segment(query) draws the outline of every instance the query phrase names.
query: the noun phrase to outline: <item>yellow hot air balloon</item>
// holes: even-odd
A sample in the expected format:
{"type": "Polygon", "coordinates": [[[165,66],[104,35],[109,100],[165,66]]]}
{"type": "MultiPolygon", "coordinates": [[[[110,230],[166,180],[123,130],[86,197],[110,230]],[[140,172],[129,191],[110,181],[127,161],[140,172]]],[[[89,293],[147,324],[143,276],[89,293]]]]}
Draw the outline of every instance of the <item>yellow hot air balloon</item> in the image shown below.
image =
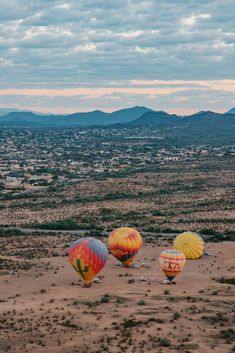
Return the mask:
{"type": "Polygon", "coordinates": [[[127,227],[123,227],[115,230],[111,233],[108,239],[108,247],[112,255],[118,259],[121,263],[127,267],[130,267],[133,261],[134,256],[136,255],[140,248],[142,244],[142,238],[139,232],[132,228],[127,227]]]}
{"type": "Polygon", "coordinates": [[[165,274],[169,282],[168,283],[172,281],[180,272],[184,266],[186,261],[186,258],[184,254],[180,251],[172,249],[167,249],[163,251],[162,251],[159,257],[160,266],[161,268],[165,274]]]}
{"type": "Polygon", "coordinates": [[[191,232],[183,232],[176,237],[173,244],[173,248],[177,250],[182,251],[185,255],[187,260],[188,259],[196,259],[200,258],[203,254],[204,250],[204,241],[201,236],[195,233],[191,232]]]}

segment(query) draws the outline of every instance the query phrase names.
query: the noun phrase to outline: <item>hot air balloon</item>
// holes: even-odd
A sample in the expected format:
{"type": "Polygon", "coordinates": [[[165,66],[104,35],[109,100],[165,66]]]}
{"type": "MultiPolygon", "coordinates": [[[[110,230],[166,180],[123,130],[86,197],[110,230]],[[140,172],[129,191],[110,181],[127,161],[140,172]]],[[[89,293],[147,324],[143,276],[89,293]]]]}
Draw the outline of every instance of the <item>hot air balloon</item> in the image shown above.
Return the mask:
{"type": "Polygon", "coordinates": [[[174,241],[173,246],[174,249],[181,251],[185,254],[187,260],[188,259],[197,259],[203,255],[204,249],[204,241],[201,236],[195,233],[191,232],[184,232],[180,234],[179,234],[174,241]]]}
{"type": "Polygon", "coordinates": [[[71,264],[74,268],[79,274],[82,278],[85,284],[87,284],[92,281],[93,278],[102,270],[106,263],[108,256],[108,252],[107,248],[105,244],[99,240],[89,237],[85,237],[87,238],[82,238],[76,241],[72,244],[68,250],[69,259],[71,264]]]}
{"type": "Polygon", "coordinates": [[[170,283],[180,272],[184,266],[186,261],[186,258],[184,254],[180,251],[172,249],[167,249],[163,251],[162,251],[159,257],[160,266],[163,271],[165,274],[169,282],[167,283],[170,283]]]}
{"type": "Polygon", "coordinates": [[[111,233],[108,239],[108,246],[110,251],[113,256],[121,262],[123,266],[128,267],[138,267],[132,264],[134,256],[137,254],[142,244],[142,238],[139,232],[135,229],[126,227],[122,227],[115,230],[111,233]]]}

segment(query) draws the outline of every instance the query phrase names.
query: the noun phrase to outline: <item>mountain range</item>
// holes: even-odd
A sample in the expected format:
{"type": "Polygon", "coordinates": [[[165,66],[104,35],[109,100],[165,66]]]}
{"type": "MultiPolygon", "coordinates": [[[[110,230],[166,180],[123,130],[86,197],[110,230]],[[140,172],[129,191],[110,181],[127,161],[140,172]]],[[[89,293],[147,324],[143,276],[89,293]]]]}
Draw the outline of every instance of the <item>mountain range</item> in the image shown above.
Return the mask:
{"type": "Polygon", "coordinates": [[[183,117],[178,116],[173,114],[171,115],[165,112],[159,111],[161,112],[148,112],[128,124],[135,125],[141,125],[164,126],[172,126],[190,128],[202,128],[206,126],[209,127],[217,127],[225,125],[226,126],[234,126],[235,122],[235,114],[230,113],[222,114],[217,113],[209,111],[203,111],[189,116],[183,117]]]}
{"type": "Polygon", "coordinates": [[[16,111],[8,112],[7,114],[0,116],[0,126],[15,127],[21,127],[25,126],[34,127],[41,127],[48,126],[53,127],[80,126],[109,125],[117,123],[127,123],[136,119],[137,119],[147,112],[152,110],[145,107],[137,107],[129,108],[116,111],[109,113],[97,110],[90,112],[80,112],[72,114],[64,115],[42,115],[42,114],[25,111],[16,111]]]}
{"type": "Polygon", "coordinates": [[[169,114],[163,111],[157,111],[141,106],[136,106],[136,107],[124,109],[108,113],[98,110],[90,112],[83,112],[65,115],[47,115],[26,111],[9,111],[7,108],[7,114],[0,116],[0,126],[5,127],[33,127],[37,128],[50,127],[71,127],[112,126],[126,127],[147,126],[155,126],[163,130],[172,130],[193,132],[194,131],[198,132],[202,131],[210,133],[214,131],[220,132],[229,131],[229,133],[234,132],[235,124],[235,108],[223,114],[207,111],[201,111],[195,114],[188,116],[179,116],[175,114],[169,114]]]}

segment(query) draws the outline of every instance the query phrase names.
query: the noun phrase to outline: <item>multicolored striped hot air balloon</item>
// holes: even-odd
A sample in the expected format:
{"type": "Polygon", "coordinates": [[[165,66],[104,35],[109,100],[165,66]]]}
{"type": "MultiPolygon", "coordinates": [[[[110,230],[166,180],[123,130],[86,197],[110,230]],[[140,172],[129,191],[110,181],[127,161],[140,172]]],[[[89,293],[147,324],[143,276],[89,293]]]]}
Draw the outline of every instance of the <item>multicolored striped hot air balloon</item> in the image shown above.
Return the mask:
{"type": "Polygon", "coordinates": [[[135,229],[126,227],[122,227],[115,230],[111,233],[108,239],[108,247],[112,255],[117,259],[124,265],[127,267],[130,267],[133,261],[134,256],[138,253],[139,250],[142,245],[142,238],[139,232],[135,229]]]}
{"type": "Polygon", "coordinates": [[[107,248],[105,244],[99,240],[89,237],[85,238],[82,238],[74,242],[68,250],[69,259],[71,264],[74,268],[79,274],[82,278],[85,284],[91,282],[94,277],[102,270],[106,263],[108,256],[108,252],[107,248]]]}
{"type": "Polygon", "coordinates": [[[187,259],[196,259],[200,258],[203,254],[204,250],[204,241],[202,237],[199,234],[191,232],[184,232],[180,234],[179,234],[174,241],[173,246],[174,249],[181,251],[184,253],[187,259]]]}
{"type": "Polygon", "coordinates": [[[163,271],[170,282],[178,275],[184,266],[186,261],[186,258],[184,254],[180,251],[172,249],[167,249],[163,251],[162,251],[159,257],[160,266],[163,271]]]}

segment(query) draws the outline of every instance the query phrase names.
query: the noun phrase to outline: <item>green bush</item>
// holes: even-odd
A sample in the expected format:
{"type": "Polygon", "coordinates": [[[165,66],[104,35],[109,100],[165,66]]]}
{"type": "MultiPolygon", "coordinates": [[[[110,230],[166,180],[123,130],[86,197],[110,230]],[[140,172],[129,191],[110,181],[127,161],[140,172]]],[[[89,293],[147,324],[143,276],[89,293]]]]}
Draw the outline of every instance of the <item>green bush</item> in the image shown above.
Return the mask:
{"type": "Polygon", "coordinates": [[[178,320],[181,316],[179,312],[175,312],[173,315],[173,319],[176,320],[178,320]]]}
{"type": "Polygon", "coordinates": [[[235,277],[229,278],[221,277],[215,280],[218,281],[216,282],[230,284],[235,285],[235,277]]]}
{"type": "Polygon", "coordinates": [[[109,303],[110,302],[110,298],[108,294],[105,294],[105,295],[101,297],[100,303],[109,303]]]}
{"type": "Polygon", "coordinates": [[[81,228],[74,219],[64,219],[64,220],[58,221],[53,222],[45,223],[34,224],[34,227],[37,228],[43,229],[58,230],[72,230],[81,229],[81,228]]]}
{"type": "Polygon", "coordinates": [[[0,237],[4,237],[17,236],[23,235],[23,232],[18,229],[14,228],[7,228],[9,229],[0,228],[0,237]]]}
{"type": "Polygon", "coordinates": [[[137,305],[146,305],[146,302],[143,300],[141,300],[137,302],[137,305]]]}
{"type": "Polygon", "coordinates": [[[205,228],[201,229],[200,233],[207,235],[216,235],[217,233],[217,231],[211,228],[205,228]]]}
{"type": "Polygon", "coordinates": [[[166,347],[170,347],[171,345],[170,339],[169,341],[167,338],[160,338],[159,342],[160,346],[166,347]]]}

